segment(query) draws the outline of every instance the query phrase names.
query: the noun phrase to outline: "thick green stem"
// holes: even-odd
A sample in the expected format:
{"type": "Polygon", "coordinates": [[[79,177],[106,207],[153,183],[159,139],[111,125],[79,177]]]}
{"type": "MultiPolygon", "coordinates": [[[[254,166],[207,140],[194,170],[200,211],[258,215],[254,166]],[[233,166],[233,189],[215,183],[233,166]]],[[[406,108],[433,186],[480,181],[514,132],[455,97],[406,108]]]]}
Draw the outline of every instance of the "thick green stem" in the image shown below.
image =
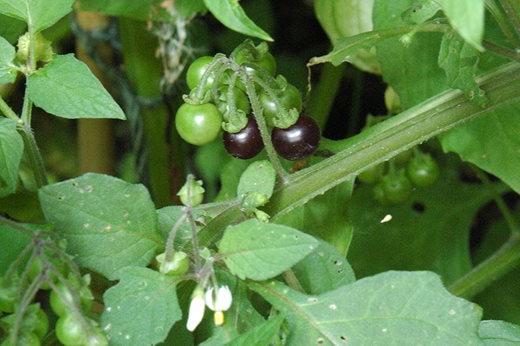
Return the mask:
{"type": "MultiPolygon", "coordinates": [[[[511,63],[478,78],[479,86],[485,91],[489,101],[486,107],[481,107],[469,99],[460,90],[448,90],[379,124],[373,126],[357,136],[336,143],[341,152],[315,165],[291,175],[291,183],[280,186],[273,194],[266,211],[273,216],[288,212],[345,181],[351,179],[364,170],[387,160],[437,135],[504,105],[520,100],[520,64],[511,63]]],[[[219,239],[223,230],[223,220],[228,224],[236,221],[240,214],[236,206],[228,209],[209,223],[200,233],[201,238],[211,242],[219,239]]]]}
{"type": "Polygon", "coordinates": [[[18,116],[12,109],[4,100],[0,95],[0,111],[8,118],[15,121],[19,121],[20,119],[18,116]]]}
{"type": "Polygon", "coordinates": [[[325,126],[327,121],[345,71],[346,65],[334,66],[331,64],[324,64],[323,67],[318,84],[313,89],[310,94],[309,100],[307,106],[307,111],[317,122],[322,129],[325,126]]]}
{"type": "Polygon", "coordinates": [[[31,128],[27,125],[22,125],[18,127],[18,130],[23,139],[24,143],[25,149],[30,166],[33,172],[36,183],[39,188],[48,184],[44,163],[43,159],[40,152],[31,128]]]}
{"type": "Polygon", "coordinates": [[[492,42],[488,41],[483,41],[482,45],[483,43],[484,48],[495,54],[515,61],[520,62],[520,53],[498,45],[492,42]]]}
{"type": "Polygon", "coordinates": [[[520,99],[520,64],[511,63],[478,79],[479,84],[489,98],[489,104],[485,107],[481,107],[469,99],[459,90],[449,90],[372,127],[359,135],[338,143],[338,146],[348,148],[335,155],[309,168],[296,173],[291,178],[291,184],[285,185],[278,189],[273,196],[267,210],[272,214],[284,213],[289,211],[346,180],[353,178],[363,170],[388,160],[401,152],[406,150],[456,126],[504,105],[520,99]]]}
{"type": "Polygon", "coordinates": [[[27,124],[30,126],[32,119],[32,102],[30,99],[28,95],[28,89],[26,88],[23,104],[22,114],[21,118],[25,124],[27,124]]]}
{"type": "Polygon", "coordinates": [[[499,250],[486,260],[477,266],[465,275],[456,281],[449,287],[449,291],[455,295],[465,298],[470,298],[481,292],[492,283],[516,267],[520,264],[520,235],[514,234],[499,250]]]}

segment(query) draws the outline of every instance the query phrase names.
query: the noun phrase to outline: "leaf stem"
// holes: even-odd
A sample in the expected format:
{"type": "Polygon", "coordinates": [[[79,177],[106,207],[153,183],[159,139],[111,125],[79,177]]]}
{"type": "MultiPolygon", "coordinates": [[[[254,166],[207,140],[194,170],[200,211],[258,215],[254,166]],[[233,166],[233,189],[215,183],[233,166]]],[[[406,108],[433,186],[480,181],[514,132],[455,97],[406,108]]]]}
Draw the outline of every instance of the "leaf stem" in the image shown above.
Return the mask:
{"type": "Polygon", "coordinates": [[[283,277],[286,282],[288,286],[295,290],[300,292],[304,292],[304,290],[300,282],[292,269],[290,269],[283,273],[283,277]]]}
{"type": "Polygon", "coordinates": [[[165,261],[171,261],[173,256],[174,246],[174,242],[179,229],[186,220],[187,216],[186,212],[183,212],[181,216],[176,221],[168,235],[168,236],[165,247],[165,261]]]}
{"type": "Polygon", "coordinates": [[[482,43],[483,47],[491,52],[495,54],[515,61],[520,62],[520,53],[502,46],[496,44],[492,42],[484,40],[482,43]]]}
{"type": "Polygon", "coordinates": [[[46,271],[43,271],[38,275],[30,285],[23,296],[15,314],[15,321],[13,326],[10,332],[11,334],[11,340],[13,345],[18,345],[18,334],[21,328],[22,321],[26,311],[30,303],[34,298],[37,292],[43,283],[46,275],[46,271]]]}
{"type": "Polygon", "coordinates": [[[0,95],[0,110],[6,117],[10,119],[18,122],[20,119],[18,116],[12,109],[5,101],[0,95]]]}
{"type": "Polygon", "coordinates": [[[29,97],[28,92],[28,88],[26,87],[25,91],[21,118],[25,125],[27,125],[30,127],[32,119],[32,108],[33,104],[29,97]]]}
{"type": "Polygon", "coordinates": [[[493,282],[509,272],[520,264],[520,234],[514,233],[506,243],[496,252],[490,257],[453,283],[448,289],[453,294],[467,299],[473,297],[482,291],[493,282]]]}

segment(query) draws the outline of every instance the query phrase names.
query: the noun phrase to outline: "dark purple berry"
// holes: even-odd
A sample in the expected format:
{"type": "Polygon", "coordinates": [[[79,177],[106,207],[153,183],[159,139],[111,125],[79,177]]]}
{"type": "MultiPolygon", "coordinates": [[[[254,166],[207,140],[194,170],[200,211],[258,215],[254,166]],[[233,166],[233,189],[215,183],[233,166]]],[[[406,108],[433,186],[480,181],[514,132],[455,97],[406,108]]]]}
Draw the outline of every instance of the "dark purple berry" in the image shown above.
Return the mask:
{"type": "Polygon", "coordinates": [[[314,153],[318,147],[321,137],[319,127],[313,118],[302,114],[295,124],[286,129],[274,128],[272,132],[272,141],[275,148],[279,155],[288,160],[297,160],[302,159],[314,153]]]}
{"type": "Polygon", "coordinates": [[[228,153],[237,158],[244,159],[249,159],[261,152],[264,146],[258,126],[254,117],[249,117],[246,127],[237,133],[224,132],[223,139],[225,147],[228,153]]]}

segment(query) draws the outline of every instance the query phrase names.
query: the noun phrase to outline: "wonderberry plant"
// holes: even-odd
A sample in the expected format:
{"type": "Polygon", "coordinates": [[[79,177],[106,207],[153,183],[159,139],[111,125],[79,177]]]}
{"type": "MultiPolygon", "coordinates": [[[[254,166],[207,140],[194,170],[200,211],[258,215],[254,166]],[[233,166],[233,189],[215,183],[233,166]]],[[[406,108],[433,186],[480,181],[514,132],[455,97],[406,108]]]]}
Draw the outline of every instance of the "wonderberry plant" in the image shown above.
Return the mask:
{"type": "Polygon", "coordinates": [[[230,0],[0,0],[0,345],[82,345],[511,345],[520,343],[520,229],[518,207],[520,159],[520,5],[514,0],[316,0],[312,1],[230,0]]]}

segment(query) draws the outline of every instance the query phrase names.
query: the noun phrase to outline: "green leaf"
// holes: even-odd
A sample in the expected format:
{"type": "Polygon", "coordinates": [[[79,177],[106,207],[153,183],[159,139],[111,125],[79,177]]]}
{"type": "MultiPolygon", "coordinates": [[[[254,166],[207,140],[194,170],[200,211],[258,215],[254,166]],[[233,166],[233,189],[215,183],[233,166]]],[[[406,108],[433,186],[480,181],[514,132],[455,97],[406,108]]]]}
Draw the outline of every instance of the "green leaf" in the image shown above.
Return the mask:
{"type": "Polygon", "coordinates": [[[350,204],[350,215],[354,230],[354,236],[348,255],[348,259],[358,277],[363,277],[389,270],[431,270],[441,275],[447,284],[469,271],[471,267],[469,248],[469,231],[477,211],[486,203],[492,199],[493,191],[480,185],[461,182],[458,176],[457,167],[441,162],[441,176],[436,184],[427,188],[416,188],[408,202],[397,206],[381,206],[375,202],[372,191],[372,187],[364,185],[356,189],[350,204]],[[393,218],[389,222],[380,223],[387,214],[393,218]]]}
{"type": "Polygon", "coordinates": [[[0,276],[3,276],[8,269],[10,264],[15,260],[26,246],[30,243],[31,239],[30,235],[23,233],[4,224],[0,224],[0,276]]]}
{"type": "MultiPolygon", "coordinates": [[[[314,3],[314,10],[319,21],[335,48],[338,40],[367,32],[372,31],[372,11],[374,0],[367,0],[363,1],[353,0],[316,0],[314,3]]],[[[368,46],[367,49],[362,48],[354,52],[351,61],[357,67],[365,71],[373,73],[380,73],[380,68],[376,58],[375,50],[368,46]]]]}
{"type": "Polygon", "coordinates": [[[224,345],[228,346],[259,346],[270,345],[276,335],[277,335],[282,323],[284,320],[284,316],[280,315],[266,321],[247,332],[238,336],[238,337],[229,342],[224,345]]]}
{"type": "Polygon", "coordinates": [[[232,158],[223,167],[220,176],[221,189],[214,201],[223,201],[232,199],[237,197],[237,187],[241,176],[244,171],[247,167],[249,163],[248,161],[232,158]]]}
{"type": "Polygon", "coordinates": [[[414,4],[404,12],[403,12],[401,16],[404,21],[409,23],[420,24],[424,23],[433,17],[441,10],[441,6],[438,2],[429,0],[420,0],[414,4]]]}
{"type": "Polygon", "coordinates": [[[438,60],[439,65],[445,72],[448,85],[453,88],[457,88],[465,92],[469,98],[474,100],[481,105],[484,106],[486,102],[486,98],[483,92],[479,87],[475,79],[477,73],[479,57],[479,52],[467,43],[466,43],[457,35],[452,32],[447,32],[443,37],[441,44],[438,60]]]}
{"type": "Polygon", "coordinates": [[[14,82],[16,78],[17,72],[13,68],[14,66],[13,61],[16,55],[15,48],[6,40],[2,37],[0,37],[0,85],[14,82]]]}
{"type": "MultiPolygon", "coordinates": [[[[158,229],[164,240],[166,240],[169,234],[176,222],[184,212],[184,206],[169,206],[157,210],[158,222],[158,229]]],[[[186,220],[178,229],[175,240],[175,247],[180,246],[188,242],[191,242],[192,231],[190,223],[186,220]]],[[[197,208],[194,208],[192,212],[196,220],[201,220],[203,224],[207,215],[204,211],[197,208]]]]}
{"type": "Polygon", "coordinates": [[[274,189],[276,177],[276,173],[270,162],[266,160],[257,161],[249,165],[242,175],[241,175],[237,189],[237,196],[242,197],[250,193],[257,193],[266,197],[267,199],[271,197],[274,189]]]}
{"type": "Polygon", "coordinates": [[[17,19],[0,14],[0,35],[12,44],[17,42],[19,36],[23,35],[26,30],[26,23],[17,19]]]}
{"type": "Polygon", "coordinates": [[[350,200],[354,184],[352,180],[341,184],[322,195],[314,198],[308,202],[303,206],[296,209],[287,214],[275,217],[273,221],[277,223],[286,225],[295,228],[324,240],[334,246],[341,255],[345,256],[352,240],[353,232],[352,224],[350,220],[349,209],[350,200]]]}
{"type": "Polygon", "coordinates": [[[248,278],[255,280],[265,280],[276,276],[290,268],[316,249],[318,243],[313,237],[286,226],[260,222],[254,218],[236,225],[228,227],[218,247],[221,254],[225,256],[224,261],[232,273],[243,279],[248,278]]]}
{"type": "Polygon", "coordinates": [[[10,17],[25,21],[28,25],[31,32],[38,32],[53,25],[60,19],[72,11],[72,5],[75,0],[55,0],[51,1],[45,0],[0,0],[0,13],[10,17]]]}
{"type": "Polygon", "coordinates": [[[355,280],[355,275],[350,265],[345,258],[332,246],[326,242],[320,241],[318,246],[315,251],[310,254],[294,266],[293,270],[299,282],[306,292],[310,294],[320,294],[354,282],[355,280]]]}
{"type": "Polygon", "coordinates": [[[0,197],[3,197],[15,192],[18,179],[18,170],[23,155],[24,147],[22,138],[17,131],[17,126],[15,121],[4,118],[0,118],[0,197]]]}
{"type": "MultiPolygon", "coordinates": [[[[403,109],[407,109],[448,88],[445,81],[445,75],[438,65],[437,59],[442,35],[438,33],[428,33],[418,32],[413,36],[411,41],[406,47],[399,41],[399,37],[392,37],[377,44],[378,61],[380,61],[385,81],[392,86],[399,96],[403,109]]],[[[376,0],[373,13],[374,27],[375,31],[396,30],[407,25],[401,18],[401,14],[413,5],[415,0],[398,0],[392,1],[376,0]]]]}
{"type": "MultiPolygon", "coordinates": [[[[458,153],[462,159],[471,162],[490,173],[498,177],[512,187],[516,192],[520,192],[520,177],[517,173],[520,169],[520,157],[517,152],[520,148],[520,123],[516,120],[520,107],[520,102],[505,105],[488,112],[485,116],[476,119],[467,124],[461,125],[441,136],[441,141],[444,150],[458,153]]],[[[447,89],[445,72],[438,65],[438,54],[442,37],[436,33],[417,33],[407,47],[403,46],[396,37],[381,42],[377,45],[378,59],[381,64],[385,81],[392,86],[399,96],[404,110],[409,108],[447,89]]],[[[402,0],[388,1],[376,0],[374,11],[374,25],[376,30],[380,30],[402,26],[401,14],[412,5],[414,0],[402,0]]],[[[479,69],[486,70],[501,63],[489,53],[482,53],[479,69]]]]}
{"type": "Polygon", "coordinates": [[[307,345],[311,344],[330,345],[385,345],[392,342],[401,345],[467,345],[480,344],[477,332],[481,312],[478,306],[449,294],[438,276],[429,272],[387,272],[376,276],[360,280],[352,284],[318,296],[307,296],[291,289],[278,282],[264,283],[250,283],[250,287],[260,294],[276,308],[285,314],[292,333],[288,336],[288,345],[307,345]]]}
{"type": "Polygon", "coordinates": [[[484,20],[485,14],[485,4],[484,0],[459,0],[455,1],[451,0],[435,0],[441,7],[451,25],[460,35],[464,40],[480,51],[484,50],[481,43],[484,33],[484,28],[485,24],[484,20]]]}
{"type": "Polygon", "coordinates": [[[273,41],[273,39],[264,31],[253,22],[246,14],[240,5],[238,0],[204,0],[204,2],[209,11],[224,25],[230,29],[246,35],[256,37],[268,41],[273,41]]]}
{"type": "Polygon", "coordinates": [[[181,319],[182,315],[177,299],[176,287],[171,278],[147,268],[129,267],[122,270],[119,274],[119,283],[106,291],[103,296],[105,309],[101,317],[101,326],[110,338],[110,345],[123,345],[127,346],[134,345],[153,345],[165,340],[169,331],[175,322],[181,319]]]}
{"type": "Polygon", "coordinates": [[[441,136],[441,141],[444,152],[457,152],[463,160],[473,163],[482,169],[496,176],[501,179],[514,189],[517,193],[520,192],[520,157],[518,153],[520,149],[520,124],[517,117],[520,111],[520,103],[513,104],[500,107],[484,117],[478,118],[466,125],[457,128],[441,136]]]}
{"type": "Polygon", "coordinates": [[[480,322],[479,335],[484,342],[484,345],[489,346],[497,346],[518,345],[520,342],[520,326],[505,322],[501,321],[495,321],[489,320],[480,322]]]}
{"type": "Polygon", "coordinates": [[[78,178],[44,187],[39,191],[39,195],[45,217],[50,222],[54,224],[57,232],[68,241],[68,252],[72,254],[80,265],[100,273],[110,279],[115,277],[118,270],[127,266],[147,266],[154,255],[157,248],[163,244],[156,229],[157,223],[157,215],[149,194],[145,187],[141,185],[132,185],[116,178],[105,175],[89,173],[78,178]]]}
{"type": "Polygon", "coordinates": [[[100,118],[125,119],[124,113],[99,81],[84,63],[76,59],[72,54],[61,56],[56,56],[53,61],[33,74],[29,76],[27,85],[30,99],[39,107],[51,114],[69,119],[84,118],[100,118]]]}

